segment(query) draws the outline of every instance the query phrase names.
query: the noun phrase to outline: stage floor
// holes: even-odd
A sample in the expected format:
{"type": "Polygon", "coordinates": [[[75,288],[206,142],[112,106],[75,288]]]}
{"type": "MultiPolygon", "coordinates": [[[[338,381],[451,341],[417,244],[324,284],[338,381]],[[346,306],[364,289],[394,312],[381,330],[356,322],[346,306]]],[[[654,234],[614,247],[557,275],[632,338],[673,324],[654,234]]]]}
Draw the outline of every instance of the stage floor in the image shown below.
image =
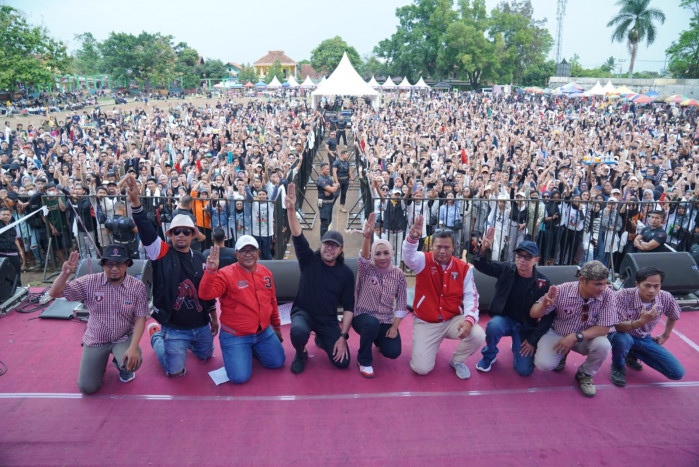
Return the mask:
{"type": "Polygon", "coordinates": [[[468,358],[471,380],[459,380],[447,363],[457,342],[445,341],[439,353],[435,370],[427,376],[414,375],[409,367],[412,318],[408,317],[400,325],[404,351],[396,361],[377,356],[373,364],[378,376],[371,380],[361,377],[356,366],[357,335],[351,331],[352,364],[348,370],[336,370],[310,339],[307,370],[299,376],[288,371],[294,353],[288,338],[289,326],[283,328],[287,361],[283,369],[267,370],[254,361],[252,379],[244,385],[215,385],[207,373],[223,366],[219,350],[206,364],[189,354],[185,378],[166,379],[145,336],[141,342],[144,360],[135,380],[124,385],[110,363],[100,392],[82,397],[76,387],[84,322],[37,319],[39,314],[10,313],[0,320],[0,358],[8,370],[0,379],[0,465],[142,465],[253,465],[427,465],[648,465],[699,466],[699,312],[684,312],[667,346],[688,370],[683,381],[673,382],[647,367],[642,372],[627,371],[628,387],[616,388],[609,379],[609,360],[595,378],[597,397],[589,399],[580,394],[573,376],[583,356],[571,353],[566,370],[559,374],[535,372],[531,377],[520,377],[513,371],[509,337],[502,340],[497,362],[486,375],[474,369],[480,354],[468,358]]]}

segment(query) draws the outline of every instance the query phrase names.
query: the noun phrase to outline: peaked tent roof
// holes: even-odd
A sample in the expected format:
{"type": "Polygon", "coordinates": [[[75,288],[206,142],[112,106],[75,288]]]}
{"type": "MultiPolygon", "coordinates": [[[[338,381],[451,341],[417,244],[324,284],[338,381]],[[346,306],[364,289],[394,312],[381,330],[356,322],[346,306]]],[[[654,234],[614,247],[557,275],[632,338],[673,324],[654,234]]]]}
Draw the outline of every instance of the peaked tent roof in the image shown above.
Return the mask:
{"type": "Polygon", "coordinates": [[[272,89],[276,88],[280,88],[282,86],[280,82],[275,75],[272,80],[267,86],[268,88],[272,88],[272,89]]]}
{"type": "Polygon", "coordinates": [[[299,85],[299,84],[295,79],[293,75],[290,75],[287,81],[290,87],[298,87],[299,85]]]}
{"type": "Polygon", "coordinates": [[[387,89],[392,89],[396,87],[395,83],[392,80],[390,76],[389,76],[387,80],[382,84],[382,88],[387,89]]]}
{"type": "Polygon", "coordinates": [[[404,77],[400,84],[399,83],[398,88],[403,89],[408,89],[412,88],[412,86],[409,82],[407,78],[408,77],[404,77]]]}
{"type": "Polygon", "coordinates": [[[606,93],[601,85],[599,81],[597,81],[595,85],[589,90],[584,93],[584,95],[589,96],[604,96],[606,93]]]}
{"type": "Polygon", "coordinates": [[[429,89],[429,87],[424,81],[422,77],[420,77],[420,79],[418,81],[413,87],[419,89],[429,89]]]}
{"type": "Polygon", "coordinates": [[[312,88],[316,87],[315,83],[312,81],[310,75],[307,75],[306,78],[300,86],[300,87],[305,88],[312,88]]]}
{"type": "Polygon", "coordinates": [[[613,93],[617,90],[616,89],[611,82],[612,81],[608,81],[603,87],[603,91],[604,90],[606,94],[613,93]]]}
{"type": "Polygon", "coordinates": [[[375,76],[374,78],[373,74],[368,84],[370,86],[373,88],[379,88],[382,86],[375,80],[375,76]]]}
{"type": "Polygon", "coordinates": [[[356,96],[369,97],[373,99],[376,105],[378,101],[378,92],[366,83],[356,71],[349,60],[345,52],[340,62],[328,79],[319,83],[318,88],[312,92],[314,109],[317,106],[323,96],[356,96]]]}

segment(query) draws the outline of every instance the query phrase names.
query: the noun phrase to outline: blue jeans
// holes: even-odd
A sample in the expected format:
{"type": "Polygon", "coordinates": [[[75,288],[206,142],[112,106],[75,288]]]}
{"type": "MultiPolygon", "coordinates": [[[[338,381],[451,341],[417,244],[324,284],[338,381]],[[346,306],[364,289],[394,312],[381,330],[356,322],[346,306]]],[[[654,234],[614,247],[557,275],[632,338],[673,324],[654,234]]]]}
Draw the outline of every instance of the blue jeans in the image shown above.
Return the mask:
{"type": "Polygon", "coordinates": [[[265,260],[271,260],[273,259],[271,251],[272,247],[272,236],[255,236],[254,238],[256,239],[260,248],[260,259],[265,260]]]}
{"type": "Polygon", "coordinates": [[[627,354],[632,350],[638,359],[659,372],[669,379],[674,380],[680,380],[685,374],[685,370],[679,361],[666,349],[655,341],[649,336],[642,338],[630,336],[629,334],[620,332],[614,332],[608,336],[612,346],[612,363],[617,367],[624,367],[627,354]]]}
{"type": "Polygon", "coordinates": [[[185,362],[187,350],[191,350],[197,358],[205,361],[212,357],[214,346],[213,337],[209,324],[198,328],[183,330],[161,325],[161,332],[155,332],[151,337],[151,344],[158,360],[161,366],[167,375],[177,374],[181,372],[185,369],[185,362]]]}
{"type": "Polygon", "coordinates": [[[252,372],[252,357],[255,356],[265,368],[281,368],[285,361],[284,350],[272,327],[268,327],[259,333],[245,336],[236,336],[222,330],[219,336],[221,350],[227,375],[231,382],[239,384],[249,380],[252,372]]]}
{"type": "Polygon", "coordinates": [[[352,327],[360,336],[360,342],[357,360],[360,365],[367,366],[371,366],[373,361],[372,346],[375,343],[380,349],[381,354],[390,359],[397,359],[401,352],[401,340],[399,332],[394,339],[386,337],[386,333],[391,326],[391,324],[382,323],[375,317],[364,312],[363,314],[355,315],[352,322],[352,327]]]}
{"type": "Polygon", "coordinates": [[[514,368],[517,373],[523,376],[528,376],[534,371],[534,355],[525,357],[521,355],[520,350],[522,342],[520,334],[521,325],[512,319],[504,316],[496,315],[488,322],[485,332],[485,339],[486,345],[481,351],[483,358],[492,361],[496,356],[499,351],[497,347],[500,340],[503,336],[512,336],[512,350],[514,357],[514,368]]]}

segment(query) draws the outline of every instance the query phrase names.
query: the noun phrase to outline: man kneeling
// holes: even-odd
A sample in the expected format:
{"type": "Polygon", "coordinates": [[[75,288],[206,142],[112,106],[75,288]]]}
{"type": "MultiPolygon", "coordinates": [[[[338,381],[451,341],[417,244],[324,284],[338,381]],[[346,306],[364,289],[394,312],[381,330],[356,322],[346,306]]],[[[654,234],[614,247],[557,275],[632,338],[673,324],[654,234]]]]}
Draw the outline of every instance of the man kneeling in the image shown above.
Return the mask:
{"type": "Polygon", "coordinates": [[[83,348],[78,380],[78,387],[82,393],[88,394],[96,392],[100,388],[109,355],[113,355],[112,361],[119,371],[120,380],[125,383],[133,380],[142,360],[141,350],[138,344],[145,328],[146,319],[149,313],[146,287],[143,282],[127,274],[127,269],[132,263],[125,245],[110,245],[105,248],[101,263],[104,272],[83,276],[67,283],[68,278],[75,272],[79,259],[79,252],[75,251],[70,254],[69,260],[64,263],[60,274],[49,291],[49,295],[54,298],[64,297],[69,301],[82,301],[90,312],[85,333],[83,337],[83,348]]]}
{"type": "Polygon", "coordinates": [[[611,380],[616,385],[623,388],[626,384],[626,367],[641,371],[642,366],[639,359],[671,380],[679,380],[685,375],[685,370],[678,360],[663,345],[668,339],[676,322],[680,316],[680,308],[673,296],[668,292],[660,290],[664,279],[664,272],[654,267],[647,267],[637,270],[635,280],[636,288],[622,289],[615,294],[615,308],[625,320],[615,326],[616,331],[608,336],[612,346],[611,380]],[[667,318],[664,333],[652,338],[651,333],[664,314],[667,318]]]}

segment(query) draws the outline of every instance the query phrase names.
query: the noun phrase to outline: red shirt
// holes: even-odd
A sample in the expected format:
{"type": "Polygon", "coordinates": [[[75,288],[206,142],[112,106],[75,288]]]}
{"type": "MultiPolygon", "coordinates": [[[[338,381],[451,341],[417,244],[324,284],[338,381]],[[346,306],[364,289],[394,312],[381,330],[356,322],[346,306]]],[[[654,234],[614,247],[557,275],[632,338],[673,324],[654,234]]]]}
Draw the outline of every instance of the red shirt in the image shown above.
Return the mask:
{"type": "Polygon", "coordinates": [[[233,335],[242,336],[255,334],[264,330],[271,324],[275,329],[279,329],[281,324],[279,316],[275,290],[271,272],[265,267],[258,264],[255,271],[248,271],[238,263],[220,269],[215,273],[205,272],[199,286],[199,297],[204,300],[219,299],[221,311],[220,317],[221,329],[233,335]]]}

